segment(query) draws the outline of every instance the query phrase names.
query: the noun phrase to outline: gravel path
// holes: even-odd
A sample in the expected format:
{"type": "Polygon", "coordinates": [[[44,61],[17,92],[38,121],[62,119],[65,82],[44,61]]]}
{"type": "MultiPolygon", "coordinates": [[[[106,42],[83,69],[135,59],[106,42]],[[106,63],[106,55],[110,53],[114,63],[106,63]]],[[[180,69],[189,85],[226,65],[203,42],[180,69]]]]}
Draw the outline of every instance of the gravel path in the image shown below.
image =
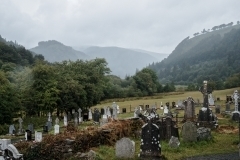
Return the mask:
{"type": "Polygon", "coordinates": [[[222,154],[212,155],[206,156],[202,156],[190,157],[185,160],[240,160],[239,153],[237,152],[234,153],[222,154]]]}

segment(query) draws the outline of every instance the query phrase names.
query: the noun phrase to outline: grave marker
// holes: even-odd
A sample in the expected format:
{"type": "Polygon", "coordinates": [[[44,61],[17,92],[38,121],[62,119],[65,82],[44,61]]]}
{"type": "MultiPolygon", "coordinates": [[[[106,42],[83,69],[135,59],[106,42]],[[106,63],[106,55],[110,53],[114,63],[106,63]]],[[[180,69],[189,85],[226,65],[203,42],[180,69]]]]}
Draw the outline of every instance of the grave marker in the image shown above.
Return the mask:
{"type": "Polygon", "coordinates": [[[188,121],[184,123],[182,127],[182,137],[184,142],[193,142],[197,141],[197,129],[196,125],[192,122],[190,121],[188,121]]]}
{"type": "Polygon", "coordinates": [[[126,159],[130,158],[134,158],[135,152],[135,142],[129,139],[130,138],[125,138],[125,137],[121,139],[116,142],[115,149],[115,154],[117,158],[126,158],[126,159]]]}

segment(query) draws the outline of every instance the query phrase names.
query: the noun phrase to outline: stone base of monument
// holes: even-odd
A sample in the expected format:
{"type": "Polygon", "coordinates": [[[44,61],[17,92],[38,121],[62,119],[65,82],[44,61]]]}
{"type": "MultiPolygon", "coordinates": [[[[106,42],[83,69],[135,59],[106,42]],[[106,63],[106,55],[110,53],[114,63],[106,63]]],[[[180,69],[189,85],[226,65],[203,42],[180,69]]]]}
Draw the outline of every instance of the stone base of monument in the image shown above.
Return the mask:
{"type": "Polygon", "coordinates": [[[240,113],[238,111],[234,111],[232,114],[232,120],[235,121],[239,121],[239,115],[240,113]]]}

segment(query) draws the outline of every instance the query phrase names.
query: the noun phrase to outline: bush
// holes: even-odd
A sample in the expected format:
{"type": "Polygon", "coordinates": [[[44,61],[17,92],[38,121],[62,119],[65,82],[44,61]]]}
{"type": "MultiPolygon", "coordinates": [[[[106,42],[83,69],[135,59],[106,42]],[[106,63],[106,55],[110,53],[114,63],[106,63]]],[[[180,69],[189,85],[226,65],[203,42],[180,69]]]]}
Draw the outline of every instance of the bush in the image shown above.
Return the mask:
{"type": "Polygon", "coordinates": [[[9,126],[6,124],[2,125],[0,125],[0,135],[4,135],[8,133],[9,126]]]}

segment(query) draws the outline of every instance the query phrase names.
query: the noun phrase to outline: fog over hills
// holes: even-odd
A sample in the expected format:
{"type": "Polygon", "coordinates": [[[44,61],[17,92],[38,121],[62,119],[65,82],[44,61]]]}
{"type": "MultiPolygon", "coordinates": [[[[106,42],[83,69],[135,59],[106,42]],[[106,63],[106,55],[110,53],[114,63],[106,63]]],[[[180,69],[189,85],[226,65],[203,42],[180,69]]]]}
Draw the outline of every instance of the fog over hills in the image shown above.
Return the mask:
{"type": "Polygon", "coordinates": [[[143,50],[135,49],[131,49],[116,47],[109,47],[87,46],[79,46],[74,49],[59,42],[54,40],[44,41],[38,43],[38,46],[31,49],[30,50],[38,54],[42,54],[48,62],[60,62],[64,60],[70,60],[74,61],[78,59],[87,60],[98,58],[105,58],[108,64],[108,67],[112,70],[111,74],[124,78],[127,75],[135,75],[136,70],[140,70],[145,67],[154,62],[159,62],[163,59],[167,57],[168,54],[160,54],[143,50]]]}

